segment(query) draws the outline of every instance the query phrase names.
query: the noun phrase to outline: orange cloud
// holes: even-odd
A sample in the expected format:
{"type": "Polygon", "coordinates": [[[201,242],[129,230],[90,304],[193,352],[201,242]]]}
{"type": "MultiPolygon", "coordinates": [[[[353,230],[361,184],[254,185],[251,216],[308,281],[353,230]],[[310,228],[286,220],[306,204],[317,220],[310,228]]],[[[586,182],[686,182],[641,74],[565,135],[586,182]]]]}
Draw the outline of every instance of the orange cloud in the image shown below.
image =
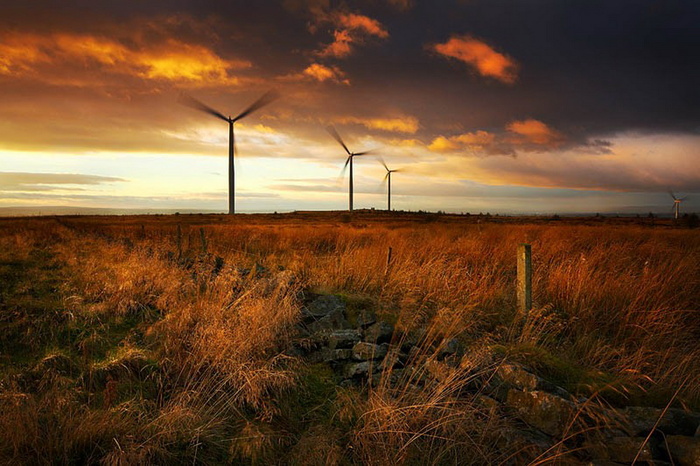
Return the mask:
{"type": "Polygon", "coordinates": [[[533,119],[518,121],[513,121],[506,126],[507,130],[521,137],[511,142],[520,143],[528,143],[543,146],[557,147],[564,143],[565,138],[562,134],[551,128],[541,121],[533,119]]]}
{"type": "Polygon", "coordinates": [[[495,142],[495,135],[486,131],[478,131],[449,137],[440,136],[434,139],[428,147],[429,150],[436,152],[451,152],[462,149],[482,150],[491,145],[495,142]]]}
{"type": "Polygon", "coordinates": [[[517,78],[517,63],[511,58],[494,50],[493,48],[484,42],[469,36],[452,36],[447,42],[440,44],[435,44],[431,48],[441,55],[459,60],[473,67],[483,76],[494,78],[508,84],[514,83],[517,78]]]}
{"type": "Polygon", "coordinates": [[[314,80],[320,82],[325,82],[327,81],[341,84],[350,85],[350,81],[345,77],[345,73],[339,68],[336,66],[327,66],[317,63],[313,63],[301,72],[280,77],[279,79],[287,81],[297,81],[314,80]]]}
{"type": "Polygon", "coordinates": [[[304,75],[321,82],[330,81],[340,82],[344,84],[349,84],[349,80],[344,79],[345,73],[335,66],[326,66],[317,63],[313,63],[303,71],[304,75]]]}
{"type": "Polygon", "coordinates": [[[337,24],[349,30],[362,31],[367,34],[381,38],[387,38],[389,35],[386,29],[382,26],[380,22],[367,16],[350,13],[348,14],[342,14],[338,15],[337,24]]]}
{"type": "Polygon", "coordinates": [[[369,118],[347,117],[335,120],[339,123],[344,123],[359,124],[371,129],[376,129],[384,131],[413,134],[417,132],[420,126],[417,118],[410,116],[405,117],[391,118],[369,118]]]}
{"type": "Polygon", "coordinates": [[[368,37],[376,37],[382,39],[388,38],[389,33],[380,22],[367,16],[351,13],[341,13],[333,15],[325,15],[319,19],[322,21],[330,21],[338,28],[333,32],[334,38],[333,42],[324,46],[316,55],[324,57],[342,58],[351,54],[354,50],[353,44],[357,45],[364,44],[368,37]]]}
{"type": "Polygon", "coordinates": [[[159,43],[140,46],[127,46],[113,39],[97,36],[63,33],[44,35],[16,33],[2,38],[0,45],[0,74],[25,76],[32,75],[39,77],[39,67],[43,65],[63,66],[67,64],[76,64],[91,62],[101,65],[103,71],[126,74],[145,79],[176,81],[183,83],[210,84],[238,84],[238,79],[229,75],[229,70],[249,67],[250,63],[246,61],[223,59],[205,46],[188,44],[175,39],[168,39],[159,43]]]}
{"type": "Polygon", "coordinates": [[[417,139],[390,139],[389,142],[390,145],[395,146],[413,148],[422,147],[425,145],[421,140],[417,139]]]}
{"type": "Polygon", "coordinates": [[[49,62],[51,59],[44,50],[41,49],[38,37],[27,35],[28,36],[15,35],[11,36],[4,36],[0,42],[0,74],[10,75],[25,72],[29,70],[35,65],[39,63],[49,62]]]}

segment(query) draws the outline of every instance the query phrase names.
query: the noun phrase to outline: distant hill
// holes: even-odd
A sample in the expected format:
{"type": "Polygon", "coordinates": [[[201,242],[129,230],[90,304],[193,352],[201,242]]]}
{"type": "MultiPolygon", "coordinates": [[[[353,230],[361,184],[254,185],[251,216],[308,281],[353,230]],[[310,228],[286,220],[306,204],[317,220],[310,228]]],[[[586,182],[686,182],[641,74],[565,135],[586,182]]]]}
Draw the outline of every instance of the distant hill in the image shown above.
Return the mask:
{"type": "Polygon", "coordinates": [[[151,214],[173,214],[177,212],[184,213],[222,213],[222,211],[214,210],[178,209],[122,209],[82,207],[60,206],[27,206],[25,207],[0,207],[0,216],[5,217],[64,215],[128,215],[151,214]]]}

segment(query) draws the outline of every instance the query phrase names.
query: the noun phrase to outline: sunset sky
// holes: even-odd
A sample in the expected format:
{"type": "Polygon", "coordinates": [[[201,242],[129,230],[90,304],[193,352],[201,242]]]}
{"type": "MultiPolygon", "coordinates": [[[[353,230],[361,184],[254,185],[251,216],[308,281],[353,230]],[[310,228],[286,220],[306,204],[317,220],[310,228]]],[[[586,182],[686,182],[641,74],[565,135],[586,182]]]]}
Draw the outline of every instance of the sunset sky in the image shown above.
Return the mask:
{"type": "Polygon", "coordinates": [[[393,177],[393,208],[497,213],[654,212],[670,214],[673,202],[667,191],[689,196],[681,211],[700,211],[700,2],[693,0],[365,0],[340,2],[325,0],[237,1],[24,1],[0,5],[0,207],[64,206],[126,209],[225,210],[227,206],[227,123],[177,103],[182,91],[226,114],[234,116],[269,89],[277,89],[282,98],[237,124],[237,209],[243,212],[347,208],[347,178],[339,179],[345,153],[323,128],[333,123],[352,151],[377,150],[355,160],[355,208],[386,208],[384,170],[374,154],[382,156],[390,168],[404,169],[393,177]]]}

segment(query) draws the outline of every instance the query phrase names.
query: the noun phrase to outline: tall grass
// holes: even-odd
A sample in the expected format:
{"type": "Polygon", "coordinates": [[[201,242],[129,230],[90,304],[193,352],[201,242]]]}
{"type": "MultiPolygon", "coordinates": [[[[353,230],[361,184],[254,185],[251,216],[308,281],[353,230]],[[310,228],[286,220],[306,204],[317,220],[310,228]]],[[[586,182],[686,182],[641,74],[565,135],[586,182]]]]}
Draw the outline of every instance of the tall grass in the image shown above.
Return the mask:
{"type": "Polygon", "coordinates": [[[638,227],[372,223],[214,223],[204,225],[209,254],[201,254],[197,226],[184,225],[184,253],[178,258],[173,224],[150,221],[143,230],[138,222],[19,220],[0,231],[3,262],[29,263],[35,251],[45,251],[65,272],[56,293],[63,307],[59,313],[39,315],[26,328],[64,327],[71,338],[48,341],[49,350],[61,350],[76,363],[79,376],[48,364],[48,350],[26,367],[39,382],[11,369],[0,386],[0,431],[11,432],[0,440],[1,461],[79,461],[112,464],[238,461],[398,464],[418,461],[436,463],[508,461],[524,447],[503,444],[511,422],[500,413],[482,405],[474,391],[504,359],[523,361],[550,379],[584,395],[600,394],[603,387],[613,387],[608,402],[662,404],[685,381],[677,402],[694,407],[700,406],[700,371],[694,362],[700,355],[700,235],[692,231],[652,229],[638,227]],[[306,363],[292,350],[304,290],[338,294],[369,305],[398,328],[393,345],[420,334],[410,373],[385,367],[377,382],[365,391],[328,387],[313,414],[301,420],[292,405],[309,390],[306,363]],[[525,322],[515,311],[515,247],[521,241],[533,244],[535,308],[525,322]],[[439,342],[456,337],[467,347],[465,357],[451,365],[438,360],[439,342]],[[120,389],[114,403],[104,404],[107,380],[116,380],[120,389]],[[313,446],[313,456],[303,456],[304,445],[313,446]],[[387,264],[387,248],[394,250],[391,268],[387,264]]]}

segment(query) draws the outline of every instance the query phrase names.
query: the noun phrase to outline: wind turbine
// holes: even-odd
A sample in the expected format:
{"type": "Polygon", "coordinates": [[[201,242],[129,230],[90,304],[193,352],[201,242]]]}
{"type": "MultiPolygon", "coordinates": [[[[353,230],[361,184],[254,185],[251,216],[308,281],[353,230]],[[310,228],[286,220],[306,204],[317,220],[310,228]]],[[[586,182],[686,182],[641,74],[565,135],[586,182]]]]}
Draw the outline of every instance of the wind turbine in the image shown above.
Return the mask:
{"type": "Polygon", "coordinates": [[[229,215],[235,214],[235,177],[234,158],[235,154],[234,123],[242,119],[269,104],[278,98],[279,94],[274,91],[268,91],[235,117],[227,116],[190,96],[185,94],[181,94],[179,101],[185,105],[209,114],[225,121],[229,124],[229,163],[228,167],[229,189],[229,215]]]}
{"type": "Polygon", "coordinates": [[[672,191],[669,191],[669,193],[674,200],[674,204],[673,207],[675,219],[678,219],[680,214],[680,206],[681,202],[687,198],[687,196],[685,196],[681,198],[677,198],[672,191]]]}
{"type": "Polygon", "coordinates": [[[333,126],[328,126],[327,130],[332,137],[342,146],[348,155],[344,166],[341,173],[341,178],[348,166],[350,166],[349,179],[349,211],[353,211],[353,161],[354,157],[364,155],[372,151],[369,150],[362,152],[354,153],[350,151],[342,139],[333,126]]]}
{"type": "Polygon", "coordinates": [[[388,202],[388,211],[391,211],[391,174],[396,172],[400,172],[402,170],[398,169],[390,170],[383,159],[379,158],[380,163],[383,165],[386,170],[386,174],[383,180],[388,182],[387,200],[388,202]]]}

